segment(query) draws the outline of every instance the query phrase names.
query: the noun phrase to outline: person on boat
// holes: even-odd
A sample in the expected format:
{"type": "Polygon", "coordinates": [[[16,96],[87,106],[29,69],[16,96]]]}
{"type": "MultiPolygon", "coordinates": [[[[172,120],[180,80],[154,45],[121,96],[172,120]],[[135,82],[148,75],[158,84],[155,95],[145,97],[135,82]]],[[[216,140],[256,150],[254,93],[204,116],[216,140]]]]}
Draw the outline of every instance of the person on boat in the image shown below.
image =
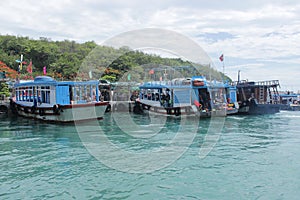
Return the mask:
{"type": "Polygon", "coordinates": [[[226,100],[228,105],[229,104],[231,103],[231,99],[228,97],[226,100]]]}
{"type": "Polygon", "coordinates": [[[166,98],[165,100],[165,96],[164,93],[161,93],[161,102],[160,100],[161,106],[164,106],[166,98]]]}
{"type": "Polygon", "coordinates": [[[199,102],[199,106],[198,106],[202,111],[204,108],[203,104],[204,106],[204,101],[202,95],[198,96],[200,97],[199,102]]]}
{"type": "Polygon", "coordinates": [[[152,96],[150,92],[151,91],[148,91],[147,98],[149,100],[151,100],[152,96]]]}
{"type": "Polygon", "coordinates": [[[156,93],[155,96],[155,101],[159,101],[159,93],[156,93]]]}
{"type": "Polygon", "coordinates": [[[36,107],[37,107],[37,98],[34,98],[34,101],[33,106],[36,107]]]}
{"type": "Polygon", "coordinates": [[[136,101],[137,97],[138,99],[138,95],[137,91],[133,91],[133,92],[130,98],[130,101],[136,101]]]}
{"type": "Polygon", "coordinates": [[[168,92],[165,97],[166,105],[166,107],[170,107],[171,103],[170,105],[170,95],[168,92]]]}
{"type": "Polygon", "coordinates": [[[110,100],[109,93],[105,88],[104,90],[101,94],[103,97],[104,102],[105,101],[109,101],[110,100]]]}
{"type": "Polygon", "coordinates": [[[207,90],[206,94],[206,98],[207,100],[206,104],[207,102],[207,107],[210,112],[211,108],[211,101],[210,94],[207,90]]]}

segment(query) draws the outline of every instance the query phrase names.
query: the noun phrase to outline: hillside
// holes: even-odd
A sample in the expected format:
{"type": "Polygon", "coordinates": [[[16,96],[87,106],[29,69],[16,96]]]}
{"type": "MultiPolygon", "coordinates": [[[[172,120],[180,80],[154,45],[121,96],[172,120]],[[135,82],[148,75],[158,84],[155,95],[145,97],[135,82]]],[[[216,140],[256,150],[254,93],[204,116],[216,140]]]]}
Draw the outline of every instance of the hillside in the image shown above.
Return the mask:
{"type": "MultiPolygon", "coordinates": [[[[178,58],[163,58],[159,56],[146,54],[138,51],[133,51],[126,47],[115,49],[111,47],[97,45],[94,41],[89,41],[82,43],[77,43],[73,41],[66,40],[62,41],[53,41],[48,38],[41,38],[38,40],[34,40],[27,37],[19,37],[7,35],[0,35],[0,60],[12,69],[20,72],[20,77],[30,78],[38,75],[42,75],[44,66],[47,70],[47,74],[57,79],[70,80],[75,78],[86,79],[90,77],[106,79],[112,81],[118,81],[125,73],[130,72],[130,74],[136,81],[145,79],[146,73],[152,69],[160,75],[165,71],[175,67],[180,70],[181,75],[188,76],[201,74],[212,77],[216,79],[220,79],[220,73],[215,70],[208,67],[188,62],[178,58]],[[19,63],[15,61],[20,60],[20,55],[23,55],[23,67],[19,70],[19,63]],[[32,75],[28,67],[30,61],[32,64],[32,75]]],[[[229,79],[227,76],[225,79],[229,79]]]]}

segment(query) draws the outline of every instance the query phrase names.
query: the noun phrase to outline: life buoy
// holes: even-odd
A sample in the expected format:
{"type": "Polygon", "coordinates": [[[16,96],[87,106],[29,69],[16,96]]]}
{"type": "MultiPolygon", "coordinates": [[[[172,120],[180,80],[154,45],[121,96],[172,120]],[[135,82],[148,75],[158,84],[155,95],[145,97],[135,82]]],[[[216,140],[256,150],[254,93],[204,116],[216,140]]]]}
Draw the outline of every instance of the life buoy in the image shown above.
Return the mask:
{"type": "Polygon", "coordinates": [[[180,108],[175,108],[174,113],[175,111],[175,116],[179,116],[181,113],[180,108]]]}
{"type": "Polygon", "coordinates": [[[53,107],[53,113],[58,114],[60,114],[60,108],[59,104],[55,104],[53,107]]]}

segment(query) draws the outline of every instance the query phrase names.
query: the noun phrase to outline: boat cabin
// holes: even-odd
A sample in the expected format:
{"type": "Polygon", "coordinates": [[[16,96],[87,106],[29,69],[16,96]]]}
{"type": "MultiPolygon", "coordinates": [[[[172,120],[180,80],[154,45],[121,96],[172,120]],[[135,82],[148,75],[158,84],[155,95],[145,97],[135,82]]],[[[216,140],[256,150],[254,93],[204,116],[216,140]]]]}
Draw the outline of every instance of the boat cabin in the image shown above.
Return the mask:
{"type": "Polygon", "coordinates": [[[170,81],[157,81],[144,83],[140,88],[140,93],[139,98],[142,103],[151,106],[169,108],[176,107],[181,107],[192,106],[194,105],[203,111],[210,111],[214,109],[218,109],[224,106],[225,100],[224,84],[216,82],[208,82],[205,77],[201,76],[195,76],[191,78],[180,78],[174,79],[170,81]]]}
{"type": "Polygon", "coordinates": [[[50,77],[46,76],[38,76],[32,81],[28,81],[15,84],[15,101],[25,106],[35,106],[43,104],[43,107],[51,107],[56,104],[63,105],[77,104],[81,104],[91,102],[99,102],[99,88],[98,90],[99,81],[86,81],[82,82],[72,81],[65,81],[59,82],[50,77]]]}

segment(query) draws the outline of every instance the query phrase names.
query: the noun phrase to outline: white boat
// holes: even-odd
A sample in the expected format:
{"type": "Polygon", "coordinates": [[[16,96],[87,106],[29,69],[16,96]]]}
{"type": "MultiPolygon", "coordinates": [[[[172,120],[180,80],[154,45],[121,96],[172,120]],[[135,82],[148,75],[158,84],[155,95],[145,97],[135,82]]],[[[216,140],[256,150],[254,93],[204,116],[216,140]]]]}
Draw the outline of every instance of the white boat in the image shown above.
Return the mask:
{"type": "Polygon", "coordinates": [[[13,96],[11,99],[10,106],[13,112],[24,117],[28,117],[45,121],[60,122],[70,122],[97,119],[102,119],[104,115],[108,102],[99,100],[100,93],[98,88],[99,82],[98,80],[90,81],[57,81],[48,76],[38,76],[33,81],[21,83],[15,83],[14,88],[13,96]]]}

